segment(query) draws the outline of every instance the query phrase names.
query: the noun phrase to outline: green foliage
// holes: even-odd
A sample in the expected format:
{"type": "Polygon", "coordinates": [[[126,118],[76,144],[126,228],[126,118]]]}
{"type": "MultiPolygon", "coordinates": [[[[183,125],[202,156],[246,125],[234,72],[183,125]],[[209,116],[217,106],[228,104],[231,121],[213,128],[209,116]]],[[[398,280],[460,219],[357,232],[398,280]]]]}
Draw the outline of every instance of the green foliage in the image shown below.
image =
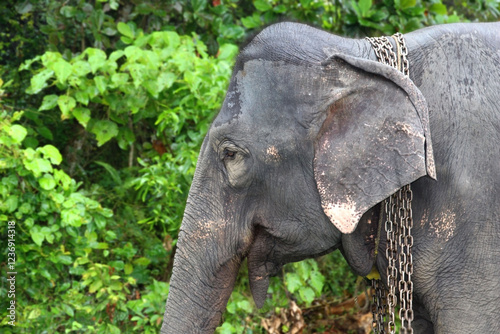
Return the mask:
{"type": "MultiPolygon", "coordinates": [[[[100,333],[128,331],[156,332],[163,310],[168,288],[167,284],[148,279],[152,283],[145,288],[145,295],[140,298],[139,285],[150,274],[146,269],[153,260],[141,255],[152,256],[166,256],[160,243],[160,251],[151,252],[159,243],[149,240],[149,249],[140,250],[130,243],[118,238],[117,233],[122,231],[117,227],[111,210],[103,207],[74,180],[58,167],[63,159],[59,150],[50,144],[35,149],[22,147],[30,130],[15,122],[21,121],[22,113],[16,112],[11,116],[4,111],[1,116],[0,129],[0,221],[16,220],[16,270],[19,274],[16,284],[16,296],[18,315],[16,332],[91,332],[100,333]],[[129,322],[129,316],[138,319],[129,322]]],[[[2,297],[2,311],[7,309],[6,285],[4,281],[0,293],[2,297]]],[[[6,325],[7,318],[2,312],[2,325],[6,325]]],[[[6,236],[6,229],[1,229],[2,236],[6,236]]]]}
{"type": "Polygon", "coordinates": [[[21,114],[4,111],[1,136],[2,220],[15,218],[24,227],[19,239],[18,270],[32,273],[18,287],[23,293],[18,298],[25,301],[18,328],[25,327],[36,331],[45,328],[50,332],[71,331],[97,332],[157,332],[162,317],[168,286],[153,279],[162,277],[166,266],[166,256],[172,249],[181,219],[200,144],[211,119],[222,101],[237,47],[230,45],[221,45],[219,58],[210,58],[203,43],[195,37],[180,36],[173,32],[157,32],[147,35],[136,29],[134,35],[123,50],[117,50],[108,55],[99,49],[90,48],[67,61],[60,53],[49,51],[25,63],[20,69],[32,71],[32,79],[27,91],[32,94],[51,93],[44,96],[38,111],[31,111],[21,120],[21,114]],[[92,159],[100,173],[93,177],[94,182],[84,187],[61,168],[64,159],[54,134],[57,130],[43,120],[50,114],[56,115],[54,124],[79,128],[92,136],[87,144],[105,148],[113,140],[124,155],[135,152],[140,169],[132,164],[117,168],[108,162],[92,159]],[[149,140],[138,142],[136,128],[150,129],[155,139],[152,145],[149,140]],[[158,236],[154,236],[154,228],[158,228],[167,245],[163,246],[158,236]],[[163,151],[153,148],[154,144],[162,145],[163,151]],[[113,210],[103,208],[100,204],[109,205],[113,210]],[[39,144],[44,141],[52,144],[39,144]]]}
{"type": "MultiPolygon", "coordinates": [[[[253,4],[256,10],[251,16],[241,18],[242,25],[249,29],[259,28],[274,21],[286,18],[303,22],[307,22],[344,35],[355,36],[361,36],[383,34],[389,35],[399,31],[405,33],[429,25],[439,23],[448,23],[466,20],[467,7],[471,9],[472,5],[456,4],[448,7],[440,1],[414,0],[355,0],[327,2],[312,1],[306,0],[301,1],[279,0],[254,0],[253,4]],[[456,6],[461,9],[458,15],[455,10],[456,6]]],[[[484,19],[489,20],[498,17],[499,0],[487,0],[473,6],[482,8],[484,19]]]]}

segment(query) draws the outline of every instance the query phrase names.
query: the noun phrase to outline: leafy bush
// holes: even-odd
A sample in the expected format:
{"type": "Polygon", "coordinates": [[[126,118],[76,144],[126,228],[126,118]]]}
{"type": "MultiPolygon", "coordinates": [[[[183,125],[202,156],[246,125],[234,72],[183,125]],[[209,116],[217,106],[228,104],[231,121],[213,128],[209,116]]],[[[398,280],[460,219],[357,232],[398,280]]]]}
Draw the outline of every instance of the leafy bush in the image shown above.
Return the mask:
{"type": "Polygon", "coordinates": [[[125,46],[123,50],[116,50],[108,56],[100,49],[88,48],[81,54],[67,61],[57,52],[48,52],[27,62],[20,70],[35,68],[27,93],[36,94],[48,87],[57,87],[60,93],[45,95],[39,111],[54,110],[65,123],[74,118],[87,132],[94,133],[98,148],[114,138],[120,149],[129,151],[128,168],[133,166],[136,152],[140,152],[138,162],[143,168],[138,171],[139,177],[122,182],[118,172],[109,164],[97,161],[110,175],[115,183],[127,189],[132,188],[137,191],[142,201],[151,205],[140,222],[154,224],[173,233],[178,229],[184,203],[176,198],[187,191],[193,174],[199,146],[208,128],[210,120],[222,101],[231,67],[231,62],[238,48],[230,44],[221,46],[218,58],[214,60],[207,55],[205,45],[195,37],[180,36],[174,32],[156,32],[146,35],[132,24],[118,24],[125,46]],[[139,127],[149,128],[155,143],[164,148],[160,155],[147,153],[154,148],[148,143],[137,143],[136,134],[139,127]]]}
{"type": "Polygon", "coordinates": [[[51,94],[45,95],[38,112],[31,111],[22,119],[22,113],[3,110],[1,165],[2,221],[15,218],[18,223],[17,269],[27,275],[18,284],[21,314],[17,324],[30,330],[54,332],[75,331],[103,333],[108,332],[156,332],[161,322],[168,286],[154,279],[164,277],[168,252],[172,251],[201,142],[208,128],[209,121],[221,104],[237,46],[222,45],[218,58],[208,56],[205,45],[195,37],[180,36],[173,32],[156,32],[146,36],[132,25],[120,25],[125,47],[108,55],[99,49],[91,48],[67,61],[60,53],[50,51],[27,62],[20,69],[33,72],[28,92],[35,95],[50,89],[51,94]],[[57,166],[65,164],[54,133],[58,130],[55,126],[77,129],[79,133],[88,133],[86,146],[104,147],[114,142],[118,149],[115,154],[128,156],[126,164],[118,169],[97,157],[90,160],[104,172],[91,176],[86,169],[76,175],[94,180],[85,187],[57,166]],[[150,130],[155,138],[152,146],[149,140],[140,143],[135,135],[137,128],[150,130]],[[62,121],[44,122],[47,112],[62,121]],[[142,167],[133,166],[136,158],[142,167]],[[113,209],[102,208],[101,203],[113,209]]]}

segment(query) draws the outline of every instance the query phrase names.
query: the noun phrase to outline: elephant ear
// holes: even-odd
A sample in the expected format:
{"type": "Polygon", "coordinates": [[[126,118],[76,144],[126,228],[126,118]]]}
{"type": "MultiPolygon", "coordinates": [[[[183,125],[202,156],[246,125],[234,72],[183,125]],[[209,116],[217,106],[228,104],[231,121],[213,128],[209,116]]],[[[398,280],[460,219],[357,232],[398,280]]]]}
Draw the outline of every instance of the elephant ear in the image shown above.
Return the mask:
{"type": "Polygon", "coordinates": [[[436,178],[429,127],[428,111],[426,102],[422,94],[411,80],[395,69],[373,61],[341,55],[332,55],[327,66],[338,69],[337,83],[341,83],[340,88],[333,88],[332,93],[334,101],[329,107],[315,142],[314,174],[324,212],[335,226],[343,233],[350,233],[354,231],[360,218],[366,211],[392,194],[403,186],[412,182],[425,175],[436,178]]]}

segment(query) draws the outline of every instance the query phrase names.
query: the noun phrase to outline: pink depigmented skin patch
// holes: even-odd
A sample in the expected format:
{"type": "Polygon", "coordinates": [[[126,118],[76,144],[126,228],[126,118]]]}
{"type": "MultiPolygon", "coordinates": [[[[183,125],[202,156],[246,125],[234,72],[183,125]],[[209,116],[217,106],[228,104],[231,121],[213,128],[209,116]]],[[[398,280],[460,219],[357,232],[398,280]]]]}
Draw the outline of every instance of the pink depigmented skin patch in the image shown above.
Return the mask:
{"type": "Polygon", "coordinates": [[[430,228],[434,235],[438,238],[446,242],[450,240],[454,236],[456,225],[456,214],[449,209],[441,214],[438,218],[431,221],[430,224],[430,228]]]}
{"type": "Polygon", "coordinates": [[[340,232],[347,234],[352,233],[355,229],[357,225],[360,215],[357,210],[355,204],[350,201],[347,203],[329,203],[325,206],[323,205],[324,212],[333,224],[338,228],[340,232]]]}
{"type": "Polygon", "coordinates": [[[277,148],[273,145],[273,146],[268,147],[266,151],[266,162],[269,163],[278,163],[281,161],[281,157],[277,148]]]}

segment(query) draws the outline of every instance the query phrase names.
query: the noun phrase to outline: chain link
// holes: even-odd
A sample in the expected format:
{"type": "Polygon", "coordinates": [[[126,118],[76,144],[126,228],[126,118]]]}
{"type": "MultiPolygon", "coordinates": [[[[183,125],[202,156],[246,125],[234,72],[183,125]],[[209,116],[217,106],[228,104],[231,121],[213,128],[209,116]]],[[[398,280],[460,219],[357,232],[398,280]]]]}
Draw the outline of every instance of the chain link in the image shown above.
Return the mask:
{"type": "Polygon", "coordinates": [[[395,223],[396,209],[396,203],[397,197],[393,195],[383,202],[385,206],[386,220],[385,225],[387,245],[386,252],[386,257],[388,261],[387,271],[386,269],[388,290],[387,297],[387,309],[388,313],[387,332],[391,334],[395,334],[395,319],[394,312],[397,301],[396,293],[397,275],[397,262],[398,256],[396,235],[398,235],[399,225],[395,223]]]}
{"type": "MultiPolygon", "coordinates": [[[[375,333],[395,333],[395,321],[394,310],[397,302],[396,287],[399,291],[400,309],[399,314],[401,321],[401,333],[412,334],[413,330],[411,324],[413,320],[413,311],[412,304],[413,286],[411,278],[413,271],[413,264],[411,250],[413,243],[411,232],[413,225],[411,203],[413,196],[410,185],[406,185],[382,202],[384,214],[386,218],[385,225],[387,243],[386,256],[388,263],[386,274],[388,290],[384,289],[380,280],[373,280],[372,285],[375,291],[373,299],[373,328],[375,333]]],[[[400,70],[405,76],[409,76],[409,62],[407,58],[408,50],[402,34],[396,33],[393,37],[398,52],[394,52],[392,45],[387,37],[371,38],[366,38],[371,44],[379,62],[400,70]]]]}
{"type": "Polygon", "coordinates": [[[399,238],[400,254],[399,269],[400,279],[399,283],[400,301],[401,304],[399,314],[402,324],[401,329],[401,333],[414,333],[411,324],[413,317],[412,301],[413,287],[411,277],[413,273],[413,264],[411,250],[413,243],[413,239],[411,232],[413,226],[411,202],[413,195],[409,185],[405,185],[398,193],[399,208],[400,215],[399,220],[400,231],[399,238]]]}
{"type": "Polygon", "coordinates": [[[373,320],[372,327],[375,333],[380,334],[386,334],[385,327],[385,320],[384,318],[387,313],[386,307],[387,307],[385,302],[387,298],[387,289],[382,289],[380,280],[371,280],[372,286],[374,292],[372,298],[372,310],[373,320]]]}

